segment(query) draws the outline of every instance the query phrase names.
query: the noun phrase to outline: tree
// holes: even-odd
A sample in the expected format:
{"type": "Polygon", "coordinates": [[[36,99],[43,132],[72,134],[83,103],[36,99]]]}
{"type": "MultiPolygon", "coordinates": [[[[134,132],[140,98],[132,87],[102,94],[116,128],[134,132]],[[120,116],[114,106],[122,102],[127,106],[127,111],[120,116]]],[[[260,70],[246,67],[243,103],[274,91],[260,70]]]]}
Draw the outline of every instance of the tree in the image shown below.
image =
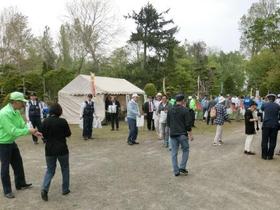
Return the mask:
{"type": "Polygon", "coordinates": [[[60,33],[58,45],[60,52],[60,57],[61,67],[63,68],[68,69],[70,68],[72,63],[72,59],[70,54],[70,50],[69,29],[68,25],[61,25],[60,29],[60,33]]]}
{"type": "Polygon", "coordinates": [[[23,71],[23,63],[24,59],[28,56],[28,49],[33,40],[33,37],[31,33],[31,29],[28,26],[28,18],[19,12],[15,9],[11,7],[2,11],[0,19],[0,47],[1,63],[4,64],[12,64],[12,63],[16,64],[18,70],[23,71]]]}
{"type": "Polygon", "coordinates": [[[169,51],[168,50],[174,46],[177,42],[174,37],[174,35],[178,30],[177,26],[166,29],[165,28],[168,24],[173,24],[173,19],[165,20],[164,15],[168,14],[169,9],[160,13],[154,8],[152,4],[148,3],[146,6],[142,7],[139,13],[134,11],[126,16],[124,17],[135,20],[136,26],[136,32],[131,33],[130,41],[135,43],[142,42],[144,51],[143,64],[143,68],[144,70],[147,63],[147,49],[154,50],[157,55],[159,60],[166,56],[163,54],[167,55],[169,51]]]}
{"type": "Polygon", "coordinates": [[[253,3],[249,10],[247,15],[243,15],[240,20],[239,29],[241,31],[240,44],[241,50],[245,53],[250,56],[252,56],[256,54],[261,50],[264,45],[264,44],[263,40],[250,40],[250,34],[248,38],[249,29],[254,25],[256,20],[260,18],[266,18],[270,15],[274,13],[277,9],[278,4],[277,0],[260,0],[259,2],[255,3],[253,3]]]}
{"type": "Polygon", "coordinates": [[[108,1],[96,0],[73,0],[72,2],[67,4],[67,8],[68,14],[69,25],[71,29],[71,35],[74,41],[74,45],[78,45],[79,52],[81,53],[79,56],[82,66],[85,59],[89,54],[93,62],[93,70],[98,72],[99,68],[99,62],[100,56],[105,47],[110,43],[118,31],[118,28],[111,10],[108,1]]]}
{"type": "Polygon", "coordinates": [[[157,90],[154,84],[152,83],[147,83],[144,88],[144,90],[148,97],[149,96],[155,96],[157,92],[157,90]]]}
{"type": "Polygon", "coordinates": [[[40,51],[43,61],[43,74],[50,70],[54,70],[56,66],[56,59],[57,57],[54,51],[54,45],[53,40],[50,34],[50,28],[47,26],[45,26],[45,29],[43,33],[43,36],[40,40],[40,51]]]}

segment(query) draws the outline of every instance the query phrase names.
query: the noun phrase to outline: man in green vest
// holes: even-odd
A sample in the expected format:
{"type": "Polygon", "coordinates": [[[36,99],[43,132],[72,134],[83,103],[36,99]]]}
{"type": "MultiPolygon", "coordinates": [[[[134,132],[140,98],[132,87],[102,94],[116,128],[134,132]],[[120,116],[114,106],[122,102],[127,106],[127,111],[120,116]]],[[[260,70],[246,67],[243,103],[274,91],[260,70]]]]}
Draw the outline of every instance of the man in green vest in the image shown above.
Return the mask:
{"type": "Polygon", "coordinates": [[[18,92],[12,92],[9,97],[9,103],[4,107],[0,111],[0,150],[1,172],[1,178],[5,197],[9,198],[13,198],[15,197],[12,191],[10,178],[9,171],[9,165],[11,165],[13,169],[15,177],[15,185],[17,190],[20,190],[30,188],[32,184],[28,184],[26,183],[24,171],[22,159],[19,149],[15,141],[18,137],[30,134],[40,137],[41,135],[36,129],[28,127],[21,115],[20,110],[24,108],[27,101],[22,93],[18,92]]]}

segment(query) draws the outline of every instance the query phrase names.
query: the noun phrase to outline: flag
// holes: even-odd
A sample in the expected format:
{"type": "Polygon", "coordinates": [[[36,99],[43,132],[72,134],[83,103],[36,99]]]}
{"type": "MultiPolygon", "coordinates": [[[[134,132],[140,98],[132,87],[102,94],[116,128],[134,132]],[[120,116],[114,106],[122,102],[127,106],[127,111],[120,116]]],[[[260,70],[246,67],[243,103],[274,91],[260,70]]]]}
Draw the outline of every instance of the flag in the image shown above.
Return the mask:
{"type": "Polygon", "coordinates": [[[95,78],[95,74],[94,73],[90,73],[91,79],[91,91],[93,96],[95,97],[96,95],[96,89],[95,78]]]}

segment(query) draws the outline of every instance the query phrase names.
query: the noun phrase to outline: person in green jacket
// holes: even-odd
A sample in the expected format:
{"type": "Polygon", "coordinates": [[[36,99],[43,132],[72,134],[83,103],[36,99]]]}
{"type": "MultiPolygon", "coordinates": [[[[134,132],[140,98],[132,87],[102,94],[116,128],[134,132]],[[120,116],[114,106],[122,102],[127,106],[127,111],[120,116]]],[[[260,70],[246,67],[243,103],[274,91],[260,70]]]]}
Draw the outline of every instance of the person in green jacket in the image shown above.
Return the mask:
{"type": "Polygon", "coordinates": [[[28,184],[26,183],[24,171],[22,159],[19,149],[15,141],[18,137],[30,134],[40,137],[41,135],[36,129],[28,127],[21,115],[20,110],[24,108],[27,101],[22,93],[18,92],[12,92],[9,97],[9,103],[4,107],[0,111],[0,150],[1,172],[1,178],[5,197],[9,198],[13,198],[15,197],[12,191],[10,178],[9,171],[9,165],[11,165],[13,169],[15,177],[15,185],[17,190],[20,190],[30,188],[32,184],[28,184]]]}

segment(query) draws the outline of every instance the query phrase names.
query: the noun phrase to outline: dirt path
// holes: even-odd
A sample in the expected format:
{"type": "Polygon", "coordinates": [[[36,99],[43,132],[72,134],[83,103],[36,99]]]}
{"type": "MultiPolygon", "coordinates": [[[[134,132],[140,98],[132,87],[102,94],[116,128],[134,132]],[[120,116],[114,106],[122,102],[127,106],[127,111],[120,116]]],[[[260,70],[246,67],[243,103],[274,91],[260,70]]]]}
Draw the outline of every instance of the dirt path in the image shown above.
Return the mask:
{"type": "Polygon", "coordinates": [[[162,147],[161,142],[155,139],[155,133],[141,130],[139,136],[140,145],[128,146],[125,142],[127,135],[127,126],[123,124],[119,132],[111,132],[108,126],[96,131],[95,140],[85,142],[80,139],[80,131],[76,126],[72,126],[73,135],[69,142],[71,167],[71,194],[65,197],[61,195],[61,182],[60,167],[57,168],[57,173],[52,183],[49,194],[49,202],[43,202],[40,197],[40,187],[45,170],[44,151],[43,144],[33,145],[30,138],[22,138],[18,142],[23,157],[27,180],[33,183],[34,188],[24,191],[15,191],[16,199],[9,200],[0,195],[0,210],[7,210],[38,210],[64,210],[76,209],[82,210],[105,209],[152,209],[156,210],[167,209],[222,209],[279,209],[279,203],[280,161],[279,156],[271,161],[263,161],[260,157],[260,135],[254,140],[254,148],[257,152],[257,156],[244,156],[243,151],[244,140],[243,125],[235,123],[226,126],[224,137],[225,145],[214,148],[211,144],[214,134],[214,127],[208,127],[199,123],[198,128],[194,130],[195,141],[191,143],[190,157],[188,167],[191,173],[186,177],[174,177],[172,173],[170,155],[166,148],[162,147]]]}

